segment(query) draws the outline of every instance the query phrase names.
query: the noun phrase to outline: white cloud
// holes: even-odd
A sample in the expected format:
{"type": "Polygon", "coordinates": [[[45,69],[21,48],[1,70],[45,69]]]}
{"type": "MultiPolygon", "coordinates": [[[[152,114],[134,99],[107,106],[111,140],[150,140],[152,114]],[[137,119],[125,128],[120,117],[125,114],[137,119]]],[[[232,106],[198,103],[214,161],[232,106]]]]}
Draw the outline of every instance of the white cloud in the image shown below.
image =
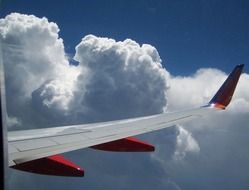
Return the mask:
{"type": "Polygon", "coordinates": [[[242,74],[238,84],[238,86],[235,92],[233,100],[231,103],[230,108],[229,106],[229,111],[235,113],[233,114],[244,113],[248,113],[249,111],[249,91],[248,89],[249,75],[245,73],[243,74],[242,74]]]}
{"type": "Polygon", "coordinates": [[[226,77],[225,73],[216,69],[210,69],[212,68],[208,69],[201,69],[196,72],[193,76],[188,76],[184,77],[180,76],[171,76],[170,81],[169,79],[170,87],[167,93],[169,99],[169,103],[168,108],[170,110],[177,110],[182,109],[188,107],[198,106],[207,103],[217,90],[225,79],[226,77]]]}
{"type": "Polygon", "coordinates": [[[7,103],[9,115],[15,117],[22,122],[23,126],[29,127],[29,125],[33,125],[41,122],[31,121],[43,114],[33,110],[42,107],[46,107],[49,109],[53,104],[53,109],[67,111],[70,102],[73,97],[72,94],[74,90],[74,82],[77,78],[79,72],[74,66],[70,66],[64,52],[63,40],[58,36],[59,28],[55,23],[49,21],[45,18],[38,18],[32,15],[25,15],[16,13],[12,13],[4,19],[0,19],[0,37],[3,44],[3,59],[5,68],[6,80],[6,91],[7,103]],[[38,88],[40,91],[42,87],[46,88],[41,91],[41,97],[38,102],[38,97],[34,97],[36,105],[32,105],[32,96],[37,95],[38,88]],[[37,113],[35,117],[33,116],[37,113]]]}
{"type": "Polygon", "coordinates": [[[78,93],[77,95],[76,101],[81,100],[75,105],[79,106],[77,109],[82,117],[91,118],[90,120],[108,120],[153,114],[162,112],[166,104],[166,96],[165,96],[167,85],[167,74],[166,70],[162,68],[161,60],[156,49],[150,45],[145,44],[141,46],[137,43],[129,39],[117,42],[112,39],[96,37],[97,36],[89,35],[84,37],[80,43],[76,48],[76,52],[75,59],[80,62],[80,67],[88,71],[88,76],[84,78],[85,73],[81,75],[85,80],[78,80],[78,89],[81,89],[84,85],[84,93],[78,93]]]}
{"type": "Polygon", "coordinates": [[[21,122],[15,117],[8,117],[8,115],[6,119],[7,127],[10,128],[14,126],[20,126],[21,124],[21,122]]]}
{"type": "Polygon", "coordinates": [[[192,136],[192,134],[185,129],[179,126],[179,133],[177,137],[175,151],[173,157],[173,159],[177,160],[181,160],[184,159],[184,158],[188,152],[193,153],[198,153],[200,150],[200,148],[197,142],[192,136]]]}
{"type": "Polygon", "coordinates": [[[13,13],[0,20],[0,26],[1,40],[3,44],[4,59],[7,78],[8,86],[14,90],[18,91],[18,95],[21,96],[29,97],[34,89],[38,88],[43,83],[50,78],[61,74],[66,67],[68,67],[68,62],[65,56],[63,41],[58,37],[59,27],[54,23],[49,21],[45,18],[40,19],[32,15],[26,15],[15,13],[13,13]]]}
{"type": "Polygon", "coordinates": [[[166,105],[167,71],[161,67],[161,60],[157,51],[153,46],[146,44],[141,46],[137,43],[129,39],[117,42],[112,39],[97,37],[93,35],[85,36],[76,48],[76,52],[75,59],[80,62],[79,66],[74,66],[70,65],[65,55],[63,41],[58,37],[59,27],[54,23],[50,22],[45,18],[41,19],[31,15],[25,15],[13,13],[0,20],[0,27],[1,39],[4,44],[4,58],[6,74],[7,90],[7,97],[12,97],[11,100],[7,98],[9,111],[11,116],[19,118],[25,126],[39,126],[70,123],[99,121],[124,118],[144,115],[148,115],[162,112],[166,105]],[[27,119],[26,115],[31,112],[36,116],[27,119]],[[19,110],[13,105],[18,105],[19,110]],[[23,114],[23,110],[28,111],[23,114]]]}

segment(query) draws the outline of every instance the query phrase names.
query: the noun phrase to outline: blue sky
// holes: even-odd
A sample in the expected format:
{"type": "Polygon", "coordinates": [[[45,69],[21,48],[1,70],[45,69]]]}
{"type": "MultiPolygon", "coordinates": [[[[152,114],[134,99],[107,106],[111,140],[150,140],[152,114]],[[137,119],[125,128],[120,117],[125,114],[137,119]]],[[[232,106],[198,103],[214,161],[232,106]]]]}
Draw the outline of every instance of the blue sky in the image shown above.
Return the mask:
{"type": "Polygon", "coordinates": [[[9,189],[153,189],[208,189],[249,189],[248,145],[249,83],[248,67],[249,53],[249,1],[235,0],[219,1],[215,0],[167,1],[140,0],[136,1],[105,0],[79,1],[36,1],[12,0],[2,1],[0,15],[0,40],[3,40],[3,58],[5,65],[7,102],[10,130],[18,128],[24,129],[117,119],[159,113],[167,107],[169,111],[202,105],[208,101],[226,77],[225,73],[229,73],[236,64],[245,64],[245,69],[240,81],[233,100],[227,111],[180,126],[140,137],[156,146],[156,152],[151,154],[118,154],[87,149],[67,153],[66,157],[74,161],[85,169],[86,174],[85,178],[65,178],[37,175],[10,170],[9,189]],[[76,58],[79,63],[77,67],[68,64],[65,54],[76,58]],[[64,44],[57,37],[57,27],[49,22],[55,22],[60,29],[59,38],[63,38],[64,44]],[[100,37],[107,37],[123,43],[118,43],[100,37]],[[149,44],[152,46],[141,46],[137,49],[138,44],[149,44]],[[116,53],[127,49],[128,54],[116,53]],[[14,11],[22,14],[12,14],[7,18],[14,11]],[[40,19],[45,16],[49,21],[40,19]],[[30,28],[26,27],[27,23],[31,24],[30,28]],[[36,16],[24,16],[23,14],[36,16]],[[90,51],[95,48],[95,52],[90,51]]]}
{"type": "Polygon", "coordinates": [[[33,4],[28,1],[21,1],[14,0],[10,1],[3,1],[1,13],[1,17],[15,11],[20,13],[33,14],[39,17],[45,16],[51,21],[55,22],[59,25],[60,31],[60,35],[64,40],[66,51],[68,53],[74,54],[74,48],[85,34],[90,34],[122,40],[130,38],[140,43],[149,43],[156,47],[166,68],[174,75],[181,74],[191,74],[200,67],[215,67],[229,73],[233,65],[242,63],[246,64],[249,58],[249,24],[249,11],[248,13],[249,2],[244,0],[234,1],[235,0],[221,1],[214,0],[206,1],[193,0],[189,1],[154,1],[150,0],[128,1],[100,1],[96,0],[90,1],[53,1],[37,1],[33,4]]]}

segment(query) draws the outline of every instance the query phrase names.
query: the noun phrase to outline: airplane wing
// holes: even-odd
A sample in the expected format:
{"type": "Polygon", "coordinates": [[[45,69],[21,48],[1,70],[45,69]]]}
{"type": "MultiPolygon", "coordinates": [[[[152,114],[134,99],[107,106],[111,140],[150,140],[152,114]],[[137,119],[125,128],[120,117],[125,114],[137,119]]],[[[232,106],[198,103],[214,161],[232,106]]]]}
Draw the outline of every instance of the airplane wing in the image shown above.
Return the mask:
{"type": "Polygon", "coordinates": [[[84,175],[83,171],[76,165],[71,162],[66,160],[58,154],[89,147],[102,150],[121,151],[153,151],[154,147],[153,146],[131,137],[137,135],[158,130],[176,125],[210,113],[219,110],[223,110],[230,102],[242,71],[244,65],[237,65],[218,91],[208,104],[203,106],[178,112],[160,114],[143,117],[98,123],[78,125],[65,126],[50,128],[16,131],[8,132],[8,154],[9,166],[13,168],[38,173],[57,175],[67,175],[60,172],[61,166],[64,166],[75,169],[78,173],[75,175],[75,170],[68,175],[70,176],[74,171],[75,176],[80,175],[84,175]],[[50,167],[56,163],[61,163],[54,171],[45,170],[40,168],[41,162],[43,166],[50,167]]]}

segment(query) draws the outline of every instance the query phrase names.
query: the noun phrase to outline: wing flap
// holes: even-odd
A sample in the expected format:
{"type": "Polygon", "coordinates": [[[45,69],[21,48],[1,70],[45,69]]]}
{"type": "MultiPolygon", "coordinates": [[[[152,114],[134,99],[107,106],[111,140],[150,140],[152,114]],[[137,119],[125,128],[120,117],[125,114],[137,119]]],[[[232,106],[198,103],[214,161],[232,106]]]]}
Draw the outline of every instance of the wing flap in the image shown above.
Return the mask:
{"type": "Polygon", "coordinates": [[[65,136],[51,137],[51,139],[52,141],[58,144],[64,144],[76,142],[80,141],[84,141],[89,138],[85,136],[87,135],[79,134],[72,134],[70,135],[65,136]]]}
{"type": "Polygon", "coordinates": [[[155,150],[155,147],[152,145],[138,139],[133,137],[127,137],[129,138],[125,138],[114,141],[109,142],[93,146],[91,148],[99,150],[107,151],[122,152],[151,152],[155,150]]]}
{"type": "Polygon", "coordinates": [[[22,152],[30,150],[44,148],[53,146],[57,145],[57,143],[52,141],[49,139],[38,139],[34,140],[20,141],[19,142],[13,143],[12,142],[12,146],[16,148],[18,151],[22,152]]]}
{"type": "Polygon", "coordinates": [[[55,155],[53,156],[52,156],[30,161],[16,165],[12,166],[13,169],[34,173],[48,175],[64,176],[75,177],[80,177],[84,176],[84,170],[72,162],[64,158],[63,156],[59,155],[55,155]]]}

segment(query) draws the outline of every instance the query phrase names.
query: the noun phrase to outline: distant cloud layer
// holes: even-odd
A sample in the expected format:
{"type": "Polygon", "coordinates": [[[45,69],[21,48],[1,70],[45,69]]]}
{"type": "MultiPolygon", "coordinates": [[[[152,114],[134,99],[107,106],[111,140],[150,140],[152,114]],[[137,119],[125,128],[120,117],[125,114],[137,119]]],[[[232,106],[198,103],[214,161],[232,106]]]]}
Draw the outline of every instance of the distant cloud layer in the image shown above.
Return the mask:
{"type": "MultiPolygon", "coordinates": [[[[58,35],[59,29],[56,23],[50,22],[45,18],[38,18],[36,16],[13,13],[0,20],[0,39],[2,43],[3,56],[6,78],[6,89],[9,127],[15,129],[19,128],[24,129],[87,122],[103,121],[140,116],[160,113],[164,111],[171,111],[206,104],[228,75],[216,69],[200,69],[192,76],[172,76],[163,66],[158,52],[155,47],[148,44],[141,45],[130,39],[122,41],[90,35],[85,36],[77,46],[74,59],[80,63],[76,65],[71,64],[65,52],[63,41],[58,35]]],[[[235,123],[241,126],[245,125],[244,121],[248,122],[249,104],[249,74],[243,74],[240,81],[234,98],[227,112],[222,114],[222,119],[215,115],[189,123],[186,129],[179,126],[165,131],[152,137],[158,145],[158,151],[149,158],[151,164],[159,163],[160,167],[164,168],[168,182],[161,182],[163,186],[172,189],[181,189],[176,183],[169,180],[168,175],[169,164],[183,162],[192,165],[195,155],[201,155],[203,142],[200,134],[211,127],[220,129],[226,124],[226,129],[233,130],[234,121],[238,116],[242,122],[235,123]],[[172,135],[168,140],[167,151],[161,143],[167,138],[167,133],[172,135]]],[[[129,162],[123,164],[133,165],[129,162]]]]}

